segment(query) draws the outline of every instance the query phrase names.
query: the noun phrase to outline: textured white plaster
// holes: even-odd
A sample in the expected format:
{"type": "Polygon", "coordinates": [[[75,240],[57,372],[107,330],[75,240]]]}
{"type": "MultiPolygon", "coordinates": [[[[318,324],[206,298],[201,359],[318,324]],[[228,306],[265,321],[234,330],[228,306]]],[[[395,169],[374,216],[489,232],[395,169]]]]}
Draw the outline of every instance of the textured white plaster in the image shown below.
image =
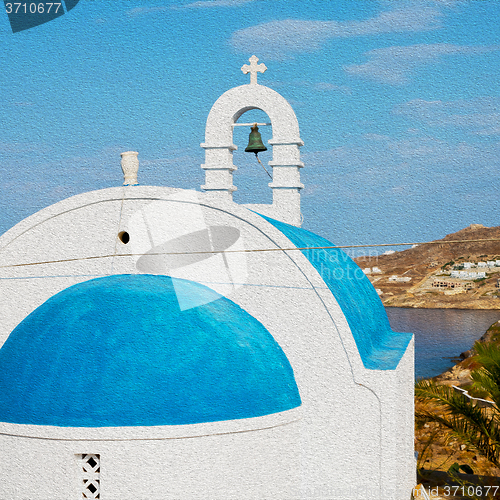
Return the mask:
{"type": "Polygon", "coordinates": [[[137,185],[138,183],[137,177],[139,168],[138,152],[129,151],[127,152],[121,153],[121,165],[124,176],[124,185],[137,185]]]}
{"type": "Polygon", "coordinates": [[[253,54],[249,59],[250,65],[244,64],[241,69],[244,74],[250,73],[251,79],[249,84],[257,85],[257,75],[260,71],[260,73],[264,73],[267,69],[264,63],[258,64],[259,59],[253,54]]]}
{"type": "MultiPolygon", "coordinates": [[[[413,434],[413,342],[395,371],[365,370],[344,314],[318,272],[299,250],[244,253],[246,272],[224,292],[231,279],[224,275],[207,277],[200,265],[190,278],[221,292],[260,321],[280,345],[292,365],[302,401],[301,408],[259,418],[185,426],[138,427],[85,429],[0,423],[0,455],[7,458],[0,469],[0,499],[73,499],[80,486],[76,454],[99,453],[102,461],[102,500],[225,499],[342,498],[348,500],[407,498],[414,483],[413,434]]],[[[36,266],[2,268],[0,276],[0,337],[1,343],[23,318],[51,296],[75,283],[110,274],[137,273],[138,256],[154,246],[145,243],[144,227],[135,220],[141,214],[151,213],[153,244],[212,225],[235,227],[240,233],[241,249],[293,248],[293,244],[277,229],[255,213],[232,202],[213,202],[209,195],[168,188],[133,186],[102,190],[72,197],[29,217],[0,238],[0,265],[108,255],[105,259],[68,261],[36,266]],[[130,233],[130,243],[125,245],[116,237],[121,230],[130,233]],[[181,220],[195,223],[182,228],[181,220]],[[169,233],[168,224],[176,230],[169,233]]],[[[226,254],[237,261],[239,254],[226,254]]]]}
{"type": "Polygon", "coordinates": [[[300,180],[299,169],[304,166],[300,159],[299,147],[303,145],[296,116],[288,102],[279,94],[273,90],[257,84],[256,71],[252,72],[253,83],[231,89],[223,94],[212,107],[207,120],[205,136],[205,142],[201,145],[205,150],[205,163],[201,166],[205,171],[205,183],[201,188],[212,193],[212,199],[231,200],[236,187],[233,183],[233,173],[235,169],[232,152],[237,148],[233,143],[233,128],[238,119],[246,112],[253,109],[260,109],[270,117],[274,137],[269,141],[273,150],[273,159],[269,163],[273,168],[273,182],[269,185],[273,191],[273,205],[262,206],[260,211],[258,204],[251,207],[281,221],[298,226],[302,223],[300,208],[300,190],[304,187],[300,180]],[[286,195],[281,191],[287,191],[286,195]]]}
{"type": "Polygon", "coordinates": [[[302,418],[303,411],[302,406],[294,409],[260,417],[227,421],[185,425],[141,426],[107,427],[92,428],[84,427],[65,427],[19,424],[0,422],[0,435],[61,441],[118,441],[141,440],[157,440],[199,437],[245,432],[276,427],[296,422],[302,418]]]}

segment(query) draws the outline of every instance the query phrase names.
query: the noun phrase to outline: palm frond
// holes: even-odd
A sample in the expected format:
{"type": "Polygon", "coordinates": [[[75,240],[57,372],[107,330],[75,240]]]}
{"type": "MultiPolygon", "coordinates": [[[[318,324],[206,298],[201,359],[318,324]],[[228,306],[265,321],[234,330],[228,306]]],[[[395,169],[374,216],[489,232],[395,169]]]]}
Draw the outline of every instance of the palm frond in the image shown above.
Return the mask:
{"type": "Polygon", "coordinates": [[[500,468],[500,437],[499,414],[497,408],[492,409],[482,408],[476,405],[468,398],[451,387],[438,385],[434,381],[424,380],[417,383],[415,387],[416,400],[428,404],[423,408],[416,411],[416,418],[421,421],[431,421],[439,423],[462,442],[475,449],[484,456],[493,464],[500,468]]]}

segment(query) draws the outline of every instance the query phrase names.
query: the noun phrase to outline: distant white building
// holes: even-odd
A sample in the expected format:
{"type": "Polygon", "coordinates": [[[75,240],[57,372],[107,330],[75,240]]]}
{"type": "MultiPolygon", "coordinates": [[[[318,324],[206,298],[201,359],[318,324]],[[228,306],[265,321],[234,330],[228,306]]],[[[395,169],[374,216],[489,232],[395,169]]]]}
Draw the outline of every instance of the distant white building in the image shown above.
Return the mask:
{"type": "Polygon", "coordinates": [[[363,271],[364,274],[366,275],[371,274],[371,268],[364,268],[363,271]]]}
{"type": "Polygon", "coordinates": [[[487,263],[486,263],[488,267],[495,267],[496,265],[495,261],[487,261],[487,263]]]}
{"type": "Polygon", "coordinates": [[[500,260],[496,260],[495,263],[496,267],[500,267],[500,260]]]}
{"type": "Polygon", "coordinates": [[[484,278],[486,277],[486,272],[482,272],[458,271],[454,270],[456,271],[451,271],[450,277],[455,278],[467,280],[472,280],[484,278]]]}
{"type": "Polygon", "coordinates": [[[477,265],[478,268],[483,268],[487,267],[487,263],[485,262],[478,262],[477,265]]]}
{"type": "Polygon", "coordinates": [[[473,264],[469,262],[464,262],[463,264],[463,268],[465,269],[469,269],[473,267],[473,264]]]}
{"type": "Polygon", "coordinates": [[[390,255],[395,253],[395,251],[393,250],[389,250],[385,251],[382,255],[390,255]]]}
{"type": "Polygon", "coordinates": [[[372,268],[372,273],[382,273],[381,269],[375,266],[375,267],[372,268]]]}
{"type": "Polygon", "coordinates": [[[400,277],[396,275],[392,275],[392,276],[388,278],[388,281],[403,282],[407,282],[411,281],[411,277],[400,277]]]}

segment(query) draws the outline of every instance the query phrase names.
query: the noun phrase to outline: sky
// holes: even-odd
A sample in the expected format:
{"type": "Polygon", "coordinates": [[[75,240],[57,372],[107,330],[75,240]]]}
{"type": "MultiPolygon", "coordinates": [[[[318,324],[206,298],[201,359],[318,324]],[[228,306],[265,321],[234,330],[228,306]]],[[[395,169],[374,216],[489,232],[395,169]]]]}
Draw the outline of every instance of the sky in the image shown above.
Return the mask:
{"type": "MultiPolygon", "coordinates": [[[[202,144],[208,112],[219,96],[231,88],[250,82],[240,69],[254,53],[268,68],[257,80],[284,96],[296,112],[304,145],[301,149],[304,227],[342,245],[427,241],[440,238],[474,223],[499,226],[500,116],[500,3],[496,0],[391,0],[81,0],[70,12],[40,26],[13,34],[6,13],[0,15],[0,126],[0,234],[36,211],[74,194],[121,185],[120,152],[139,151],[141,185],[160,185],[199,190],[204,181],[202,144]]],[[[237,203],[271,203],[270,180],[252,155],[244,153],[250,130],[237,126],[233,141],[240,148],[234,154],[237,203]]],[[[247,112],[239,121],[269,121],[262,111],[247,112]]],[[[259,156],[265,166],[271,159],[271,147],[259,156]]],[[[271,138],[271,127],[261,127],[264,142],[271,138]]]]}

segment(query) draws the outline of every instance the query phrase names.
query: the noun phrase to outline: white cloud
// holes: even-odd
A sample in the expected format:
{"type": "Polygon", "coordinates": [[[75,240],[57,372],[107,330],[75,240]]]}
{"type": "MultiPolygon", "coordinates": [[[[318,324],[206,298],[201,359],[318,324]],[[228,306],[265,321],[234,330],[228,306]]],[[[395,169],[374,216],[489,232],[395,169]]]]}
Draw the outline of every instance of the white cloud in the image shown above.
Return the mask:
{"type": "Polygon", "coordinates": [[[436,127],[453,127],[460,128],[474,135],[500,135],[500,97],[482,97],[468,100],[442,101],[428,101],[421,99],[415,99],[392,108],[394,114],[403,115],[414,121],[420,121],[428,125],[436,127]]]}
{"type": "Polygon", "coordinates": [[[183,155],[170,157],[166,158],[162,158],[146,160],[141,160],[141,166],[154,167],[176,166],[183,165],[197,165],[200,160],[199,156],[185,154],[183,155]]]}
{"type": "Polygon", "coordinates": [[[281,59],[293,53],[311,52],[318,49],[330,39],[353,37],[385,33],[408,32],[414,32],[434,29],[440,26],[441,11],[431,7],[414,8],[410,7],[381,13],[375,17],[361,21],[326,21],[298,20],[290,19],[273,21],[253,26],[237,31],[232,35],[230,42],[238,51],[258,53],[262,57],[281,59]]]}
{"type": "Polygon", "coordinates": [[[255,0],[202,0],[181,6],[175,7],[176,8],[203,8],[226,7],[236,7],[253,1],[255,0]]]}
{"type": "Polygon", "coordinates": [[[486,179],[497,171],[500,154],[500,140],[492,144],[473,144],[462,141],[455,143],[429,137],[393,138],[378,134],[367,134],[358,137],[355,143],[342,146],[326,151],[309,152],[301,155],[307,166],[314,166],[316,170],[333,166],[341,168],[339,175],[345,176],[346,181],[353,177],[374,173],[378,177],[383,177],[388,180],[399,177],[403,171],[410,171],[412,176],[417,174],[424,182],[428,176],[443,175],[449,176],[475,169],[482,172],[481,177],[486,179]]]}
{"type": "Polygon", "coordinates": [[[364,133],[364,138],[369,140],[376,141],[385,141],[390,140],[390,137],[386,135],[384,135],[373,133],[366,133],[365,135],[364,133]]]}
{"type": "Polygon", "coordinates": [[[162,6],[157,6],[159,7],[138,7],[127,10],[126,12],[129,17],[136,17],[154,12],[158,12],[167,10],[170,8],[162,6]]]}
{"type": "MultiPolygon", "coordinates": [[[[336,92],[348,95],[352,94],[352,89],[345,85],[337,85],[333,83],[329,82],[314,82],[310,80],[292,80],[292,81],[285,83],[296,88],[299,87],[304,87],[311,90],[323,92],[336,92]]],[[[266,85],[268,85],[273,88],[279,85],[273,85],[268,81],[266,81],[266,85]]],[[[285,82],[271,82],[274,83],[278,83],[282,86],[286,84],[284,83],[285,82]]]]}
{"type": "Polygon", "coordinates": [[[327,82],[319,82],[315,84],[314,83],[313,88],[316,90],[320,91],[339,92],[343,94],[348,94],[349,96],[352,92],[351,88],[347,86],[343,85],[341,86],[337,85],[327,82]]]}
{"type": "Polygon", "coordinates": [[[129,17],[136,17],[147,14],[169,10],[194,9],[224,7],[237,7],[256,0],[200,0],[188,4],[167,6],[145,7],[138,7],[130,9],[126,11],[129,17]]]}
{"type": "MultiPolygon", "coordinates": [[[[451,7],[455,7],[461,5],[466,5],[469,0],[398,0],[399,9],[404,6],[423,7],[428,6],[451,7]]],[[[379,3],[383,6],[389,8],[393,8],[394,4],[394,0],[379,0],[379,3]]]]}
{"type": "Polygon", "coordinates": [[[39,143],[21,142],[0,142],[0,154],[15,155],[29,153],[45,154],[53,151],[53,147],[46,144],[39,143]]]}
{"type": "Polygon", "coordinates": [[[364,64],[355,64],[344,67],[347,73],[385,83],[396,85],[407,83],[411,74],[420,66],[439,61],[442,56],[451,55],[475,55],[499,49],[495,46],[461,46],[444,43],[437,44],[421,44],[410,46],[395,46],[372,50],[364,54],[371,59],[364,64]]]}

